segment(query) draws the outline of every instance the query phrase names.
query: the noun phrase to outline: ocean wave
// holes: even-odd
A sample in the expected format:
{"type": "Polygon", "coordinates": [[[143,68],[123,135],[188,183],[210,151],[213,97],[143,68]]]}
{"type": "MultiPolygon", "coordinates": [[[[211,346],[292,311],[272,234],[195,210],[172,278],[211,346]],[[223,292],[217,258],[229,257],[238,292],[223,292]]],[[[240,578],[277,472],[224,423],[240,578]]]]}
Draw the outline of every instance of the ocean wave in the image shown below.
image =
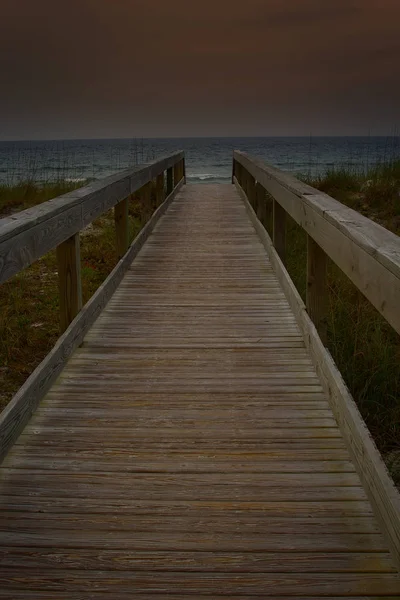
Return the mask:
{"type": "Polygon", "coordinates": [[[65,177],[65,182],[70,183],[80,183],[85,182],[89,179],[85,177],[67,177],[66,179],[65,177]]]}
{"type": "Polygon", "coordinates": [[[187,175],[188,179],[193,179],[202,180],[213,179],[217,177],[218,177],[218,175],[209,173],[199,173],[197,174],[189,174],[187,175]]]}
{"type": "Polygon", "coordinates": [[[225,176],[217,174],[210,174],[206,173],[204,174],[189,174],[187,175],[187,179],[191,181],[203,181],[201,182],[210,181],[230,181],[230,176],[225,176]]]}

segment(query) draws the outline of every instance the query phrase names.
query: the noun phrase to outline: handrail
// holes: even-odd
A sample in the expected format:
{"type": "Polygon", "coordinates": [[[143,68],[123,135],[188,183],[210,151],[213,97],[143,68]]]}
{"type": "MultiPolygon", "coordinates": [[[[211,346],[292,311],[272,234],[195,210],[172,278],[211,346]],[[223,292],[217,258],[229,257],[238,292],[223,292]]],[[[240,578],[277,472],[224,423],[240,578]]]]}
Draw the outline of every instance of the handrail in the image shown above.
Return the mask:
{"type": "Polygon", "coordinates": [[[396,564],[400,568],[400,497],[371,436],[331,356],[325,347],[327,306],[326,263],[327,255],[333,260],[398,332],[400,327],[400,238],[325,194],[243,152],[235,151],[233,158],[233,181],[239,188],[251,221],[269,255],[270,260],[295,316],[317,373],[362,482],[391,548],[396,564]],[[285,267],[286,211],[307,233],[307,298],[304,304],[285,267]],[[266,190],[273,198],[273,241],[262,223],[266,215],[266,190]]]}
{"type": "MultiPolygon", "coordinates": [[[[65,329],[55,346],[30,376],[0,415],[0,462],[7,453],[27,423],[41,400],[60,374],[68,359],[82,342],[85,336],[117,288],[128,268],[161,217],[166,211],[185,182],[184,154],[180,152],[168,157],[96,183],[81,189],[81,201],[80,206],[83,215],[85,201],[91,202],[94,197],[101,198],[102,204],[98,204],[90,216],[100,214],[115,204],[115,216],[117,249],[121,249],[127,238],[124,234],[124,222],[127,223],[128,205],[126,199],[122,199],[128,190],[129,194],[143,187],[142,193],[147,199],[149,194],[149,181],[157,175],[156,191],[158,207],[147,222],[109,275],[82,309],[71,320],[71,314],[67,315],[71,322],[65,321],[65,329]],[[118,187],[118,181],[127,177],[132,178],[128,187],[118,187]],[[114,190],[106,199],[101,195],[103,189],[114,190]],[[166,198],[164,198],[164,172],[167,168],[166,198]]],[[[64,282],[71,282],[74,274],[76,288],[79,272],[79,231],[58,246],[60,290],[64,286],[68,293],[68,287],[64,282]],[[60,264],[65,254],[64,262],[68,268],[61,264],[63,270],[60,277],[60,264]],[[68,246],[77,251],[68,253],[68,246]]],[[[33,230],[35,226],[34,213],[37,218],[37,223],[45,228],[46,222],[38,210],[25,212],[25,229],[18,229],[18,218],[15,219],[15,230],[19,231],[8,240],[15,240],[26,231],[33,230]]],[[[51,209],[61,214],[63,206],[59,199],[45,203],[45,214],[51,213],[51,209]]],[[[12,229],[2,228],[3,235],[8,235],[12,229]]],[[[67,296],[67,301],[72,302],[75,294],[71,293],[67,296]]],[[[8,226],[13,225],[7,218],[8,226]]]]}
{"type": "Polygon", "coordinates": [[[185,175],[184,152],[179,151],[100,180],[12,216],[0,220],[0,284],[31,264],[53,249],[57,248],[60,296],[61,332],[65,330],[82,308],[80,272],[80,259],[79,232],[102,214],[115,206],[116,241],[118,258],[122,257],[128,249],[128,197],[140,189],[147,200],[150,194],[148,186],[153,179],[157,178],[157,205],[164,201],[164,171],[167,171],[167,196],[185,175]]]}
{"type": "Polygon", "coordinates": [[[286,212],[308,233],[307,309],[317,328],[324,339],[326,327],[326,298],[325,266],[326,256],[333,260],[391,325],[400,334],[400,238],[383,227],[314,188],[246,153],[235,151],[233,157],[233,174],[250,199],[257,197],[257,190],[260,186],[272,196],[274,201],[273,232],[274,244],[284,263],[285,231],[285,216],[286,212]]]}

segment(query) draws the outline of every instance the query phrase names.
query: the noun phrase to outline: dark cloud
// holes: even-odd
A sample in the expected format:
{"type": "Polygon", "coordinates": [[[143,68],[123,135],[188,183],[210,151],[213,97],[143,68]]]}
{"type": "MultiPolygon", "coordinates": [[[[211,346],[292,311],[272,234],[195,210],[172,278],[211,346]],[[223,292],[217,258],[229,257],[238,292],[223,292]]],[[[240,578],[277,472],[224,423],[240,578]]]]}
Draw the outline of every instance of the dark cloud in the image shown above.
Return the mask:
{"type": "Polygon", "coordinates": [[[398,32],[400,5],[397,0],[246,0],[206,0],[192,4],[184,0],[68,0],[1,0],[0,41],[0,138],[190,135],[256,135],[350,133],[387,133],[398,123],[398,107],[400,103],[400,46],[398,32]]]}

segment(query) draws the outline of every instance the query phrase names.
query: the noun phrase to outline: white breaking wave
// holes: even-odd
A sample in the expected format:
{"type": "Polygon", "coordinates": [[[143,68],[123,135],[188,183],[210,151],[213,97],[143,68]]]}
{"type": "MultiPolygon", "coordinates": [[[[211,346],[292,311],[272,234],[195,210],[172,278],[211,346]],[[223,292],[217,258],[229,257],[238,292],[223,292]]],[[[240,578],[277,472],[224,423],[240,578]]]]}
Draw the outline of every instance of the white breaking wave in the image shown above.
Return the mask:
{"type": "Polygon", "coordinates": [[[218,175],[216,174],[211,174],[207,173],[201,174],[188,174],[188,178],[203,180],[218,178],[218,175]]]}
{"type": "Polygon", "coordinates": [[[77,183],[86,182],[87,180],[87,178],[83,177],[79,178],[65,178],[65,181],[69,183],[77,183]]]}

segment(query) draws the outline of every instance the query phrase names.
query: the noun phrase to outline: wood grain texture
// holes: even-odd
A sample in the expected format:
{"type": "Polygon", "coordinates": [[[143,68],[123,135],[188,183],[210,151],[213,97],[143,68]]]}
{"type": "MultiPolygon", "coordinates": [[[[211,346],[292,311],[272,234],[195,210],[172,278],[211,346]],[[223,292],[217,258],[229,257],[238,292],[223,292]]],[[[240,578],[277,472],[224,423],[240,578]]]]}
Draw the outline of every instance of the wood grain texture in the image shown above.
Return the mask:
{"type": "MultiPolygon", "coordinates": [[[[172,167],[183,158],[183,152],[177,152],[92,183],[84,187],[9,217],[0,220],[0,284],[75,234],[88,225],[96,218],[139,189],[165,170],[172,167]]],[[[172,186],[168,193],[172,192],[172,186]]]]}
{"type": "Polygon", "coordinates": [[[176,163],[174,166],[173,171],[173,180],[175,187],[181,178],[181,165],[180,163],[176,163]]]}
{"type": "Polygon", "coordinates": [[[114,214],[116,237],[116,250],[118,261],[122,258],[127,251],[129,246],[129,221],[128,217],[129,209],[129,199],[126,198],[114,206],[114,214]]]}
{"type": "Polygon", "coordinates": [[[306,305],[308,313],[317,330],[323,344],[327,346],[327,329],[328,307],[327,270],[327,257],[325,253],[308,234],[307,239],[307,276],[306,299],[306,305]]]}
{"type": "Polygon", "coordinates": [[[272,218],[273,236],[273,244],[284,265],[286,261],[286,212],[279,203],[274,198],[273,203],[273,214],[272,218]]]}
{"type": "Polygon", "coordinates": [[[252,174],[296,222],[302,227],[349,278],[384,317],[399,334],[400,332],[400,313],[398,309],[400,294],[400,241],[398,236],[327,195],[299,181],[292,176],[267,165],[260,160],[235,150],[234,156],[236,161],[252,174]]]}
{"type": "Polygon", "coordinates": [[[57,247],[58,278],[59,290],[60,322],[60,330],[63,334],[65,331],[78,314],[82,307],[82,291],[81,270],[80,247],[80,241],[79,232],[57,247]]]}
{"type": "Polygon", "coordinates": [[[161,205],[165,198],[165,180],[164,171],[157,176],[156,181],[156,201],[157,207],[161,205]]]}
{"type": "Polygon", "coordinates": [[[0,473],[0,598],[180,598],[336,598],[399,597],[400,581],[382,532],[349,454],[296,319],[240,197],[232,185],[185,186],[152,230],[105,308],[86,335],[4,461],[0,473]]]}
{"type": "Polygon", "coordinates": [[[174,186],[174,182],[173,179],[174,175],[174,171],[172,167],[171,167],[167,169],[166,182],[167,190],[167,194],[168,196],[171,192],[174,186]]]}
{"type": "Polygon", "coordinates": [[[400,495],[391,478],[371,435],[368,430],[353,399],[350,394],[331,356],[324,346],[307,312],[303,302],[273,246],[271,239],[257,218],[242,190],[240,190],[248,213],[276,271],[277,275],[299,325],[303,333],[304,339],[334,414],[338,422],[352,458],[371,501],[398,568],[400,564],[400,495]]]}
{"type": "Polygon", "coordinates": [[[101,313],[117,288],[129,266],[153,230],[154,226],[167,209],[175,196],[179,191],[181,186],[178,186],[155,212],[150,221],[146,224],[132,243],[128,251],[76,317],[51,351],[30,376],[0,415],[0,461],[4,457],[27,423],[40,401],[61,372],[67,361],[74,351],[82,342],[86,334],[101,313]]]}

